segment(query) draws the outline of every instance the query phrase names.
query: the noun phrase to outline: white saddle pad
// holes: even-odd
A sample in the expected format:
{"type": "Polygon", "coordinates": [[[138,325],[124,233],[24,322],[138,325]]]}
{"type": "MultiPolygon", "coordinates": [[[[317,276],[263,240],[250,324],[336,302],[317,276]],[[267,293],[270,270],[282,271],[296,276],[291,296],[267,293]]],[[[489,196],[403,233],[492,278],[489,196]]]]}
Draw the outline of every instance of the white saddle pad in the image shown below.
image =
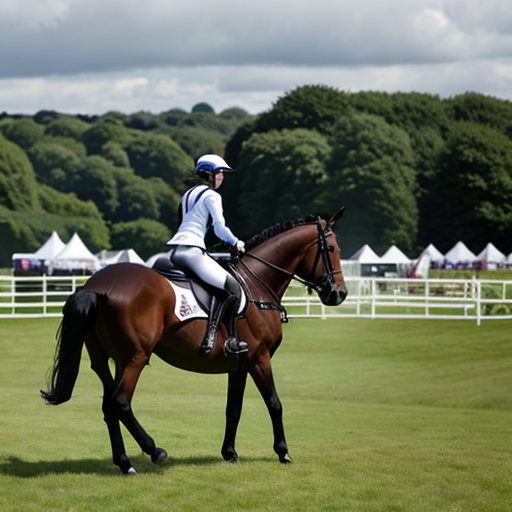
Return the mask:
{"type": "MultiPolygon", "coordinates": [[[[167,279],[174,291],[176,299],[175,308],[175,315],[182,321],[194,318],[208,318],[208,314],[203,310],[197,301],[191,289],[178,286],[173,282],[171,280],[167,279]]],[[[238,310],[239,315],[244,310],[247,300],[245,293],[243,293],[238,310]]]]}
{"type": "Polygon", "coordinates": [[[175,315],[182,321],[194,318],[208,318],[207,314],[199,305],[193,293],[190,289],[181,287],[168,280],[174,291],[176,299],[175,308],[175,315]]]}

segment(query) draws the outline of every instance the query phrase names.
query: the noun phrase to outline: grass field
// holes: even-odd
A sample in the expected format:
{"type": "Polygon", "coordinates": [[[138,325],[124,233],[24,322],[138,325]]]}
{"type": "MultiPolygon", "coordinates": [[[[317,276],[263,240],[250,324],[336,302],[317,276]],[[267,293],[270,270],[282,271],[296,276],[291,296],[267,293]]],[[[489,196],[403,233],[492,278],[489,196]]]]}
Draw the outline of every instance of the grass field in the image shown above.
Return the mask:
{"type": "Polygon", "coordinates": [[[285,341],[274,357],[275,380],[283,403],[287,439],[294,464],[281,466],[273,452],[271,428],[266,409],[253,384],[249,384],[237,441],[240,463],[233,465],[223,462],[219,453],[223,435],[226,377],[195,375],[171,368],[156,358],[143,373],[132,404],[139,420],[171,456],[164,466],[153,466],[129,437],[125,436],[128,452],[139,473],[134,477],[124,477],[112,463],[107,433],[101,417],[101,385],[84,358],[72,401],[58,407],[46,406],[38,395],[53,355],[57,319],[0,320],[0,512],[65,511],[315,511],[510,512],[512,508],[512,355],[511,322],[492,320],[479,327],[470,321],[407,321],[347,319],[330,320],[295,319],[285,326],[285,341]]]}

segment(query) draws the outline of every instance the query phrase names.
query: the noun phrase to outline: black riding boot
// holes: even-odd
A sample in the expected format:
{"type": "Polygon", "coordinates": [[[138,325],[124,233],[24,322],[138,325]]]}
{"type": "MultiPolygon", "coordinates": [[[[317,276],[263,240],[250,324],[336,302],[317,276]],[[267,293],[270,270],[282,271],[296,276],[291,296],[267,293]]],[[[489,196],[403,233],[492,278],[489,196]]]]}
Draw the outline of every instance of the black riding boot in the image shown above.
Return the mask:
{"type": "Polygon", "coordinates": [[[238,325],[237,312],[241,299],[241,289],[239,285],[233,277],[229,276],[226,281],[225,288],[229,295],[224,304],[225,306],[224,315],[227,319],[228,337],[224,345],[224,351],[225,355],[231,354],[235,354],[235,355],[248,352],[249,348],[248,343],[238,338],[238,325]]]}
{"type": "Polygon", "coordinates": [[[200,346],[201,356],[208,357],[214,348],[217,332],[217,328],[225,309],[226,299],[222,299],[216,296],[213,296],[211,301],[210,314],[208,321],[208,325],[205,337],[200,346]]]}

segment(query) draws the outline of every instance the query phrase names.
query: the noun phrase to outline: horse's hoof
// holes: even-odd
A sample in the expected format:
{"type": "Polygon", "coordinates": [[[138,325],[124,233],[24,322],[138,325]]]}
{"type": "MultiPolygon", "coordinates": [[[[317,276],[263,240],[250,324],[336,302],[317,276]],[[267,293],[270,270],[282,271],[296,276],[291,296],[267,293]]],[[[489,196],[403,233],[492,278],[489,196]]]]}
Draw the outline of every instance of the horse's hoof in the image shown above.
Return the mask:
{"type": "Polygon", "coordinates": [[[280,462],[284,464],[289,464],[293,462],[291,458],[288,453],[283,456],[280,456],[280,462]]]}
{"type": "Polygon", "coordinates": [[[131,467],[127,470],[126,474],[132,476],[132,475],[136,475],[137,474],[136,470],[132,467],[131,467]]]}
{"type": "Polygon", "coordinates": [[[151,459],[154,464],[160,464],[162,463],[166,460],[168,456],[167,452],[163,449],[157,447],[151,456],[151,459]]]}
{"type": "Polygon", "coordinates": [[[239,458],[237,452],[235,451],[230,451],[222,454],[225,461],[233,464],[238,462],[239,458]]]}

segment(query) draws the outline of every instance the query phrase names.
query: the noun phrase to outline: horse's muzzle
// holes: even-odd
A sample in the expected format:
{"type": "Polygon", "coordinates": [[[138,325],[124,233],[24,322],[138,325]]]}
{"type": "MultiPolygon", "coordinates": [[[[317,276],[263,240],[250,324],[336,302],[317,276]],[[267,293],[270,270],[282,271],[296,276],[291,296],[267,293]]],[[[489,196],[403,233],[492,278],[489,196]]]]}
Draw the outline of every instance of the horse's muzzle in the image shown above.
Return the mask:
{"type": "Polygon", "coordinates": [[[332,285],[334,286],[323,288],[319,293],[319,297],[322,303],[327,306],[337,306],[341,304],[345,300],[347,296],[347,291],[342,289],[337,285],[332,285]]]}

